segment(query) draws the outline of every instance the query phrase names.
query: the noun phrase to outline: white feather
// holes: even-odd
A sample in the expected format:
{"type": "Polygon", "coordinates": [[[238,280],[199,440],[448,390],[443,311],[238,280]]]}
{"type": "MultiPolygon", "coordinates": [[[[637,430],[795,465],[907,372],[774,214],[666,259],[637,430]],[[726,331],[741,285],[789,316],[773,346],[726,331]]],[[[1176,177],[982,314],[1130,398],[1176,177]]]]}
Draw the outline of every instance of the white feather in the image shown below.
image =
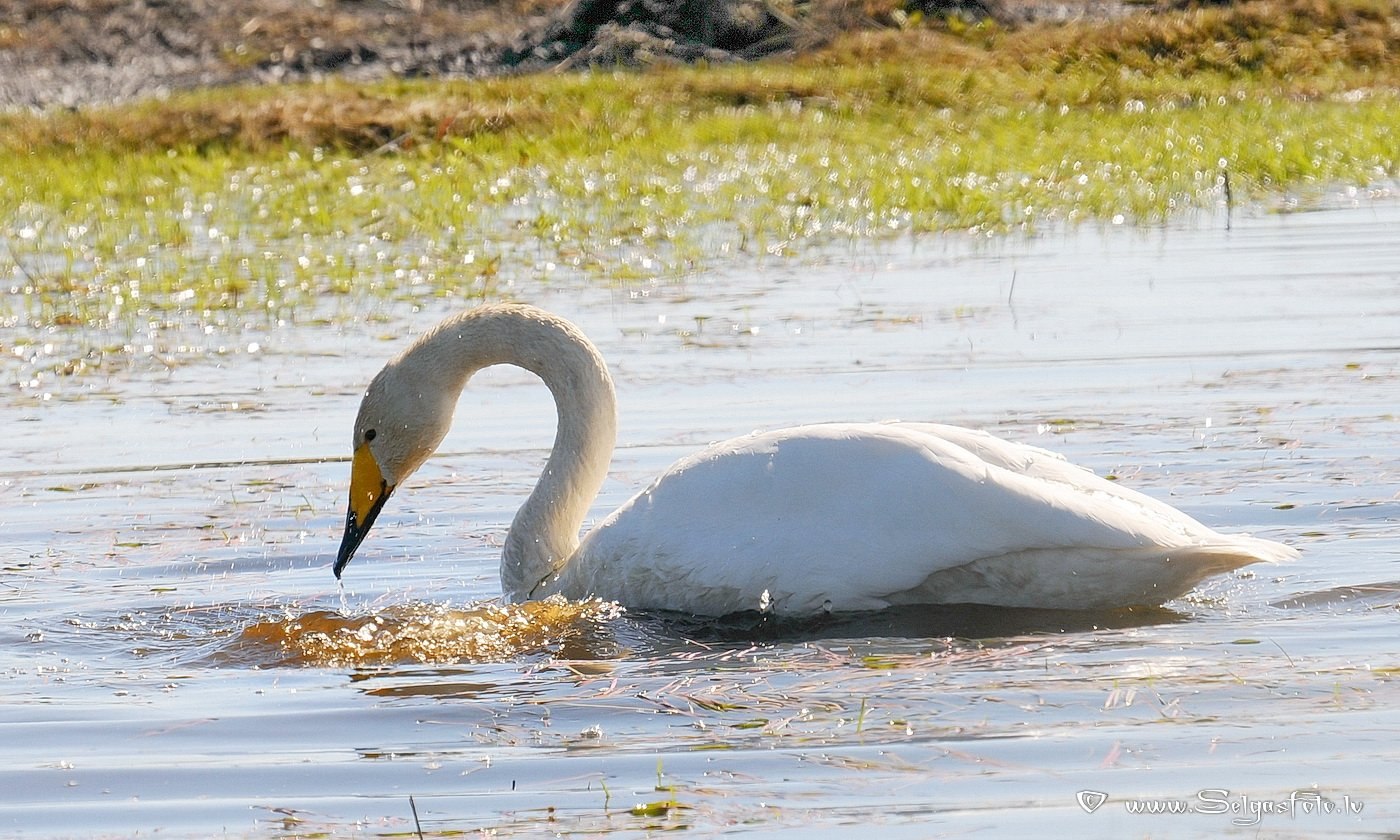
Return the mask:
{"type": "MultiPolygon", "coordinates": [[[[946,425],[911,423],[813,425],[760,433],[718,443],[677,463],[577,542],[584,513],[599,489],[614,442],[612,385],[597,349],[568,323],[530,307],[484,307],[449,320],[391,364],[399,374],[375,379],[356,429],[405,427],[392,406],[424,401],[375,389],[423,386],[414,367],[452,371],[457,390],[484,364],[513,361],[535,371],[552,388],[559,410],[559,432],[544,474],[512,525],[502,557],[503,588],[514,598],[601,596],[629,607],[715,616],[752,609],[787,615],[882,609],[893,605],[972,603],[1019,607],[1089,609],[1161,603],[1184,594],[1204,578],[1252,563],[1294,557],[1292,548],[1267,540],[1220,534],[1166,504],[1092,474],[1043,449],[1007,442],[985,433],[946,425]]],[[[386,463],[383,474],[404,477],[418,464],[386,463]]],[[[422,445],[400,441],[392,446],[417,452],[422,445]]],[[[438,417],[426,426],[446,428],[438,417]]]]}

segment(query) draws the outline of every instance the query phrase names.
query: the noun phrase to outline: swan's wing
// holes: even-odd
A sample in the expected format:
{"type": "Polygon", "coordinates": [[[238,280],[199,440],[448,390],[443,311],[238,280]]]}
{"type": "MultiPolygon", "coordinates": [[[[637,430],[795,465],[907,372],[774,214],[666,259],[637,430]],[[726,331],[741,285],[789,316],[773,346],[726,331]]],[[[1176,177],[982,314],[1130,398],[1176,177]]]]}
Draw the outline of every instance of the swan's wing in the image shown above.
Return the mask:
{"type": "Polygon", "coordinates": [[[1059,454],[1036,446],[1005,440],[984,431],[942,424],[900,422],[892,425],[942,439],[966,450],[985,462],[1029,477],[1074,487],[1084,492],[1109,494],[1129,501],[1167,519],[1184,519],[1187,526],[1195,526],[1201,538],[1217,537],[1216,533],[1167,504],[1118,483],[1102,478],[1086,468],[1071,463],[1059,454]]]}
{"type": "Polygon", "coordinates": [[[781,613],[876,609],[895,603],[971,601],[1028,606],[1085,606],[1121,599],[1156,584],[1149,577],[1168,578],[1175,596],[1210,571],[1192,577],[1186,556],[1164,575],[1159,569],[1173,549],[1214,547],[1194,563],[1218,571],[1261,559],[1173,509],[1079,469],[1046,452],[955,427],[853,424],[802,427],[725,441],[680,462],[591,532],[558,584],[569,595],[596,594],[635,607],[717,614],[748,609],[769,609],[781,613]]]}

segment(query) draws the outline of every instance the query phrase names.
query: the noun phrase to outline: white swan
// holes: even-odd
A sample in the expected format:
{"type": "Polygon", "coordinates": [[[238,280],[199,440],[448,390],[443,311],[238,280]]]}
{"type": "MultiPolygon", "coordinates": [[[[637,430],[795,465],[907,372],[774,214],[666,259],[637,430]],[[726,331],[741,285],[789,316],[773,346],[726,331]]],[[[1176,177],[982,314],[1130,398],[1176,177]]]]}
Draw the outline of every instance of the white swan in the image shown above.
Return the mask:
{"type": "Polygon", "coordinates": [[[508,530],[501,561],[502,586],[509,599],[526,600],[558,593],[570,598],[597,596],[636,609],[720,615],[751,609],[789,615],[882,609],[891,605],[973,603],[1004,606],[1089,609],[1160,603],[1183,594],[1204,578],[1252,563],[1296,556],[1292,548],[1262,539],[1219,534],[1173,508],[1072,465],[1054,454],[958,427],[917,423],[810,425],[723,441],[681,461],[605,519],[580,543],[579,530],[608,470],[617,429],[612,381],[599,351],[572,323],[534,307],[491,304],[448,318],[387,364],[366,390],[354,428],[349,512],[334,572],[339,577],[391,493],[417,469],[446,436],[460,393],[473,373],[492,364],[510,363],[534,372],[551,389],[559,412],[555,442],[542,475],[508,530]]]}

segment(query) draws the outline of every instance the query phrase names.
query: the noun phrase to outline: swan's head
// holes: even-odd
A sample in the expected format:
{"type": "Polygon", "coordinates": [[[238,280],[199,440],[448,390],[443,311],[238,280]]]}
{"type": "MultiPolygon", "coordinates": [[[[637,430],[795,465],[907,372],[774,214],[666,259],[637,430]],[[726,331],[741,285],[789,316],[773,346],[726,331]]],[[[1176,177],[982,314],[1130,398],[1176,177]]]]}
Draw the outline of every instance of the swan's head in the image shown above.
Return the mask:
{"type": "Polygon", "coordinates": [[[391,494],[406,479],[436,450],[450,427],[456,394],[449,393],[434,382],[433,371],[416,371],[396,360],[380,372],[369,386],[362,401],[353,432],[353,454],[347,518],[342,541],[334,568],[338,579],[391,494]]]}

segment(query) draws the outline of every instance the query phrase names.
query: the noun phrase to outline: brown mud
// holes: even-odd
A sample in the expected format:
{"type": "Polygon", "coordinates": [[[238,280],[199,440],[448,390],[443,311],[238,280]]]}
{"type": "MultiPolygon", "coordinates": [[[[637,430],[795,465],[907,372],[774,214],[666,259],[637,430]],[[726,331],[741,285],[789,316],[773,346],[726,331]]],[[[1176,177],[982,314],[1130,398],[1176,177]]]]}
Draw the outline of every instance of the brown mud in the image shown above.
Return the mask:
{"type": "Polygon", "coordinates": [[[967,20],[992,19],[1001,25],[1119,16],[1141,8],[1116,0],[918,0],[902,4],[885,0],[818,0],[797,4],[744,0],[471,0],[0,0],[0,108],[78,107],[127,101],[192,88],[233,84],[307,81],[333,76],[361,79],[393,77],[466,77],[673,62],[731,62],[790,55],[818,48],[844,30],[908,25],[912,21],[953,15],[967,20]]]}

